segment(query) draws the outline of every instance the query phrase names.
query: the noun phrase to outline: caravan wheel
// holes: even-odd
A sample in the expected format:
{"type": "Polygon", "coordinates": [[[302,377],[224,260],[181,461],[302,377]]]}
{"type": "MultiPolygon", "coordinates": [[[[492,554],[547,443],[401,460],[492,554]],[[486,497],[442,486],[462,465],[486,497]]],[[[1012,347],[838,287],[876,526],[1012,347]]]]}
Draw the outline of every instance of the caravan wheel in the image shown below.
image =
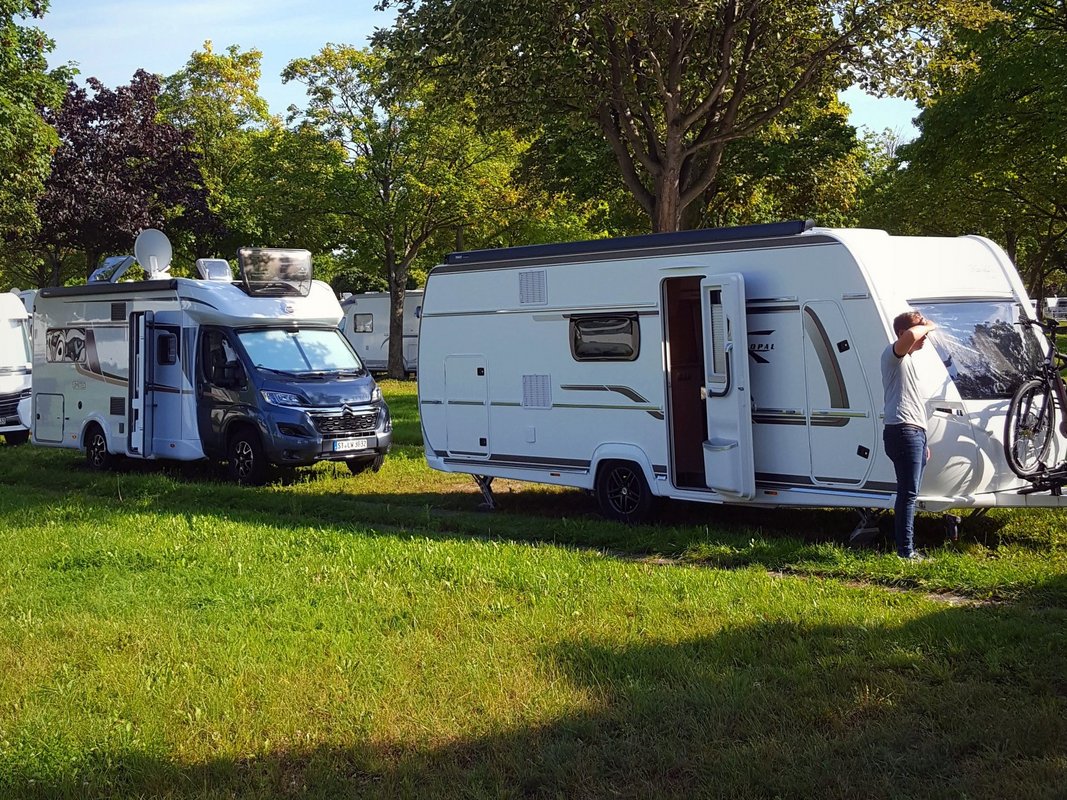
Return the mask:
{"type": "Polygon", "coordinates": [[[647,520],[653,508],[653,497],[641,469],[634,462],[618,461],[607,461],[599,468],[595,488],[600,510],[605,517],[630,524],[636,524],[647,520]]]}
{"type": "Polygon", "coordinates": [[[371,458],[357,459],[349,459],[345,462],[350,472],[354,475],[362,474],[364,471],[378,472],[383,465],[385,456],[382,454],[377,454],[371,458]]]}
{"type": "Polygon", "coordinates": [[[99,425],[93,424],[87,428],[84,437],[84,441],[87,465],[91,471],[104,471],[110,469],[115,463],[115,456],[108,451],[106,437],[99,425]]]}
{"type": "Polygon", "coordinates": [[[267,462],[258,433],[249,428],[243,428],[232,435],[229,442],[228,451],[228,468],[230,476],[236,483],[248,485],[259,485],[265,482],[267,475],[267,462]]]}

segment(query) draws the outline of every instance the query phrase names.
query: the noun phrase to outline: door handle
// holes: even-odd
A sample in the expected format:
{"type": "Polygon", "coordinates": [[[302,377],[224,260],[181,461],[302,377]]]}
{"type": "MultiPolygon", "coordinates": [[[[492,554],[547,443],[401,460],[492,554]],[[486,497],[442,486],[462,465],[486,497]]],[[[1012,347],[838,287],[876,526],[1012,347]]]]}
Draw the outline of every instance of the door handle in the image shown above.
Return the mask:
{"type": "Polygon", "coordinates": [[[700,395],[700,400],[707,402],[708,394],[706,386],[701,386],[699,391],[700,395]]]}

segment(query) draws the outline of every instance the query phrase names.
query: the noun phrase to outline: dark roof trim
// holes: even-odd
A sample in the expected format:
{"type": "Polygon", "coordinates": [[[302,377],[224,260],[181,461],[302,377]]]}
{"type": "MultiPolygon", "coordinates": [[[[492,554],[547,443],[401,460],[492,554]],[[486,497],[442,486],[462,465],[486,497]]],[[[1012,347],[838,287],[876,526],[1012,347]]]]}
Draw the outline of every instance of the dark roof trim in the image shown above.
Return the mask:
{"type": "Polygon", "coordinates": [[[123,282],[119,283],[101,282],[75,286],[42,288],[38,295],[43,298],[56,297],[74,297],[121,294],[137,294],[153,291],[174,290],[177,286],[177,279],[168,279],[164,280],[123,282]]]}
{"type": "Polygon", "coordinates": [[[813,220],[799,220],[787,222],[653,234],[552,244],[522,246],[450,253],[443,263],[451,265],[462,265],[495,261],[507,261],[523,259],[540,259],[559,256],[598,254],[639,249],[660,248],[670,248],[688,245],[789,236],[800,234],[814,226],[813,220]]]}

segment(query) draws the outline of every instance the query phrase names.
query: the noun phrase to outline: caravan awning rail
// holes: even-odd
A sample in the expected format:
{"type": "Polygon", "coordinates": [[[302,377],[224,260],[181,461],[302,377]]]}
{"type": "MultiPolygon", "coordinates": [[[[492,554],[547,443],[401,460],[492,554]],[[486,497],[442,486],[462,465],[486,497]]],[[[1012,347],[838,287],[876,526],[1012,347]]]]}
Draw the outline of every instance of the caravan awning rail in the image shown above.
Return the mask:
{"type": "Polygon", "coordinates": [[[813,220],[798,220],[787,222],[649,234],[624,237],[538,245],[530,245],[507,248],[454,252],[446,256],[444,263],[448,265],[467,265],[493,262],[550,258],[561,256],[581,256],[648,249],[669,248],[725,242],[788,237],[798,235],[814,227],[813,220]]]}

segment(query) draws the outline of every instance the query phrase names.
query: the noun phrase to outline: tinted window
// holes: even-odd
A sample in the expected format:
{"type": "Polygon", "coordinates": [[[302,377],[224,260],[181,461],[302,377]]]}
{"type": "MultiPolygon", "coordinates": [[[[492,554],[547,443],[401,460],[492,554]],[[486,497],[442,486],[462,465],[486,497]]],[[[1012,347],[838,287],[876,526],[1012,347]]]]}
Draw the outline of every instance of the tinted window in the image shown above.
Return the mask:
{"type": "Polygon", "coordinates": [[[1041,358],[1038,341],[1030,327],[1016,324],[1020,318],[1019,306],[1010,300],[984,301],[942,302],[916,305],[917,309],[938,326],[928,339],[944,362],[963,399],[993,399],[1010,397],[1019,384],[1034,371],[1041,358]]]}
{"type": "Polygon", "coordinates": [[[615,316],[578,317],[571,319],[570,328],[572,356],[579,361],[631,361],[637,358],[639,351],[639,329],[637,315],[615,316]]]}

